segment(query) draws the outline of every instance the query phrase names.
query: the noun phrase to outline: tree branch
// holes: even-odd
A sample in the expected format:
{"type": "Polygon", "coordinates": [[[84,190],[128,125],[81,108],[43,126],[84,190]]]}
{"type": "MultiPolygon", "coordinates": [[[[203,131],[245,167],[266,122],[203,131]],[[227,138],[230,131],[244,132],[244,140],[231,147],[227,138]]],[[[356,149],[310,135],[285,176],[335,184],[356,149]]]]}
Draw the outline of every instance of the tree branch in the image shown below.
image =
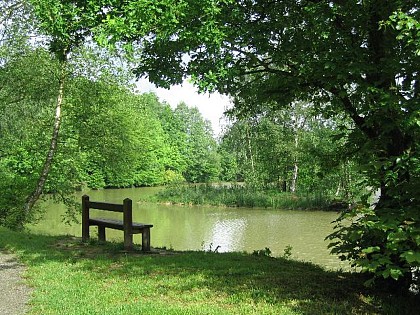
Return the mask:
{"type": "Polygon", "coordinates": [[[358,114],[349,97],[347,93],[344,89],[340,89],[336,87],[331,87],[328,91],[333,95],[339,100],[340,100],[342,104],[344,109],[349,115],[359,129],[367,136],[371,139],[377,137],[377,131],[373,128],[366,126],[366,122],[364,117],[358,115],[358,114]]]}

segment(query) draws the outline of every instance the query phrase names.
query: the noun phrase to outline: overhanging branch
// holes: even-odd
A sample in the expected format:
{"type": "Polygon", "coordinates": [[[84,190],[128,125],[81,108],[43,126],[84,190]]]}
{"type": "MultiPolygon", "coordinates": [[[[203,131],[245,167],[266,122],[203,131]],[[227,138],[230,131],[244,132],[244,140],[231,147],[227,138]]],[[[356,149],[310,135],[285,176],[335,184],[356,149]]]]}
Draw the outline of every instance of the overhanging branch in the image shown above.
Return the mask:
{"type": "Polygon", "coordinates": [[[371,139],[376,137],[377,133],[374,128],[372,128],[366,125],[366,119],[358,114],[349,97],[344,89],[340,89],[336,87],[332,87],[328,89],[330,93],[339,100],[340,100],[342,104],[344,109],[349,115],[359,129],[371,139]]]}

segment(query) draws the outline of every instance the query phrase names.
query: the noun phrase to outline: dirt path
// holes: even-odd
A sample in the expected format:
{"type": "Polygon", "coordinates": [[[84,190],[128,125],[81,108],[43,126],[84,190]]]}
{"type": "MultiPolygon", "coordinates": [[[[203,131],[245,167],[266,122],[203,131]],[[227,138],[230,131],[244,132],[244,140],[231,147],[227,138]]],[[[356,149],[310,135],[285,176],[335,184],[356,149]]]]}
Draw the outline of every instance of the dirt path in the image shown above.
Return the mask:
{"type": "Polygon", "coordinates": [[[24,284],[24,280],[21,278],[22,274],[25,270],[25,267],[19,263],[14,255],[0,251],[0,314],[5,315],[21,315],[26,313],[28,309],[27,303],[30,297],[31,289],[24,284]]]}

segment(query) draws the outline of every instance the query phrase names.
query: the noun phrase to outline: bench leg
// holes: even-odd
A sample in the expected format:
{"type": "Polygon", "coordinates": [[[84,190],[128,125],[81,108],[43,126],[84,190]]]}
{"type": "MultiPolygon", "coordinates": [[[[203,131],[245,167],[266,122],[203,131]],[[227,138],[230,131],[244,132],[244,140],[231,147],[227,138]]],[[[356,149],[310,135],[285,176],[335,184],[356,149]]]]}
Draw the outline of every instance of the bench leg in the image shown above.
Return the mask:
{"type": "Polygon", "coordinates": [[[82,198],[82,240],[83,242],[87,242],[88,241],[90,237],[89,232],[89,197],[86,195],[85,194],[82,198]]]}
{"type": "Polygon", "coordinates": [[[104,242],[106,241],[105,227],[103,226],[98,226],[98,237],[99,241],[104,242]]]}
{"type": "Polygon", "coordinates": [[[150,228],[144,228],[142,234],[142,251],[146,252],[150,251],[150,228]]]}
{"type": "Polygon", "coordinates": [[[86,242],[88,241],[90,237],[89,232],[89,225],[84,222],[82,224],[82,242],[86,242]]]}
{"type": "Polygon", "coordinates": [[[124,231],[124,246],[125,250],[132,250],[133,248],[133,234],[126,231],[124,231]]]}

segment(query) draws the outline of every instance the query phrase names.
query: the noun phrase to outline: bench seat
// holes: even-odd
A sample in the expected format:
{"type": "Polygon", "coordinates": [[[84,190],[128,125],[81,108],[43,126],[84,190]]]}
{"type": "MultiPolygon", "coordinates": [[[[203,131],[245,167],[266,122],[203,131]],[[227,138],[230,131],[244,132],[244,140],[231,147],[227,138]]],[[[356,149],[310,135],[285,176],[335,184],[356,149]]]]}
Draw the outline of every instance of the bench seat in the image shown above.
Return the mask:
{"type": "MultiPolygon", "coordinates": [[[[92,219],[93,218],[89,219],[89,225],[92,226],[102,226],[114,229],[120,230],[124,230],[123,222],[122,220],[118,220],[101,218],[96,218],[92,219]]],[[[133,234],[137,234],[142,233],[143,230],[149,228],[153,227],[153,225],[133,222],[132,225],[132,232],[133,234]]]]}

